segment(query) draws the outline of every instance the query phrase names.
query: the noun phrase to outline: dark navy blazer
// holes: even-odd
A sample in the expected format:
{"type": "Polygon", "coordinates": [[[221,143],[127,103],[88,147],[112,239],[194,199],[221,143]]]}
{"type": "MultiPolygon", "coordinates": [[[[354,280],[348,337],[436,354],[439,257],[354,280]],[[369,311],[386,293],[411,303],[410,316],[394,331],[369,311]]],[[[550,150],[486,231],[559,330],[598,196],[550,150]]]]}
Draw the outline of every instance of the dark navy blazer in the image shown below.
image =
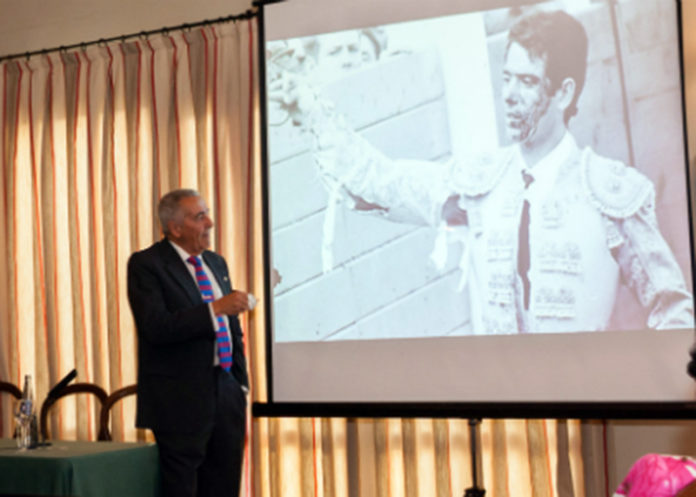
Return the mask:
{"type": "MultiPolygon", "coordinates": [[[[203,302],[200,292],[185,263],[168,240],[164,239],[144,250],[134,253],[128,261],[128,295],[137,330],[138,342],[138,381],[136,426],[156,430],[194,433],[204,429],[212,423],[214,412],[214,372],[213,365],[215,332],[208,305],[203,302]]],[[[231,372],[241,386],[249,386],[241,327],[237,316],[228,316],[233,348],[233,367],[231,372]]],[[[224,294],[231,293],[232,289],[226,262],[222,257],[212,251],[205,251],[202,256],[224,294]]]]}

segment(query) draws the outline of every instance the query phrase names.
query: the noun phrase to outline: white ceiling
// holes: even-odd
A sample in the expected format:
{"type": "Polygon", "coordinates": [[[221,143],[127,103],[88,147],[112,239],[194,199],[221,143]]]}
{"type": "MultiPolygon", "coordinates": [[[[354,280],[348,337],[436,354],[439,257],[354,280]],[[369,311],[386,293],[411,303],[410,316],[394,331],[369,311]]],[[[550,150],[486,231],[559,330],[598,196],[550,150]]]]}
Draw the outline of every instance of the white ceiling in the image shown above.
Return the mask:
{"type": "Polygon", "coordinates": [[[251,0],[0,0],[0,56],[85,42],[148,30],[228,16],[242,13],[251,7],[251,0]]]}

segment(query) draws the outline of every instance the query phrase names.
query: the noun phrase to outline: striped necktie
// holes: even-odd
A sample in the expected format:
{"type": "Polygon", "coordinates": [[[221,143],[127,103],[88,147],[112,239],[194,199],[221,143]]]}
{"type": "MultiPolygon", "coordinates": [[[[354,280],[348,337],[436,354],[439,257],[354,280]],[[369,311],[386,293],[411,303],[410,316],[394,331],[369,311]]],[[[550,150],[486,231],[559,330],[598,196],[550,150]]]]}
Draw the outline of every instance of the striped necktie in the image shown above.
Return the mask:
{"type": "MultiPolygon", "coordinates": [[[[225,371],[230,371],[232,364],[232,358],[231,345],[227,327],[222,315],[216,315],[217,325],[216,336],[217,348],[220,365],[225,371]]],[[[212,285],[203,267],[202,262],[198,256],[190,256],[186,261],[194,266],[197,283],[201,293],[204,302],[209,303],[214,300],[213,289],[212,285]]]]}

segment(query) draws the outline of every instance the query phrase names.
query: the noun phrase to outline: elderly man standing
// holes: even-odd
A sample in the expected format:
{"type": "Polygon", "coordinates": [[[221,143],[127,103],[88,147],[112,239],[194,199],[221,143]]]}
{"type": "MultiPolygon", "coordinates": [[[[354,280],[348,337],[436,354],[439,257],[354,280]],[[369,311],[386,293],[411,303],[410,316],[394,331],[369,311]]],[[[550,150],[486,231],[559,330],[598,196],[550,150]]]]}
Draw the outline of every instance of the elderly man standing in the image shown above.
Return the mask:
{"type": "Polygon", "coordinates": [[[152,429],[159,448],[164,496],[221,496],[238,497],[245,435],[248,380],[241,330],[237,315],[248,310],[253,297],[244,292],[233,290],[225,260],[210,250],[210,231],[213,226],[206,203],[196,191],[183,189],[166,193],[159,202],[158,213],[164,239],[131,256],[128,265],[128,295],[138,334],[138,387],[136,425],[152,429]]]}

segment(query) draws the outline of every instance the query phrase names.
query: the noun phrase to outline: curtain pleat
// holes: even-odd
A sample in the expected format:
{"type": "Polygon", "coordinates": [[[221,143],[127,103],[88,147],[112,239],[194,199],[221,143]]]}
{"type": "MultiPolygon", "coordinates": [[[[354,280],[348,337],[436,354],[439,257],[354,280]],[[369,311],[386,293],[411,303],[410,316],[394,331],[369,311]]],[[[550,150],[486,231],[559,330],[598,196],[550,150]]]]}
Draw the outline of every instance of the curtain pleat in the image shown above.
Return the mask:
{"type": "MultiPolygon", "coordinates": [[[[97,383],[109,392],[136,381],[136,334],[127,300],[126,265],[130,253],[148,246],[161,236],[156,218],[156,203],[164,192],[180,187],[197,188],[209,203],[215,222],[212,246],[228,260],[235,287],[263,296],[264,275],[258,91],[256,20],[218,24],[119,43],[99,44],[71,52],[58,52],[0,64],[0,257],[8,263],[0,265],[0,378],[20,384],[25,373],[33,376],[37,400],[42,400],[50,388],[72,368],[78,369],[78,381],[97,383]]],[[[465,419],[422,419],[262,418],[250,420],[242,494],[257,497],[455,497],[472,485],[469,425],[465,419]]],[[[582,426],[574,420],[486,420],[479,425],[481,484],[489,497],[585,497],[582,426]]],[[[99,404],[88,394],[63,399],[51,410],[49,430],[54,438],[96,439],[99,404]]],[[[241,317],[252,380],[252,400],[266,400],[264,302],[262,298],[256,311],[241,317]]],[[[127,397],[113,408],[111,429],[115,440],[144,440],[150,435],[134,428],[135,398],[127,397]]],[[[10,436],[13,404],[2,398],[2,436],[10,436]]]]}
{"type": "MultiPolygon", "coordinates": [[[[7,179],[7,157],[6,134],[7,127],[5,123],[7,112],[7,100],[5,94],[7,71],[7,67],[0,67],[0,97],[0,125],[0,191],[5,192],[7,179]]],[[[8,290],[9,285],[8,278],[8,264],[0,264],[0,330],[8,330],[10,325],[10,314],[8,290]]],[[[10,426],[12,403],[6,396],[0,395],[0,434],[5,432],[4,426],[10,426]]],[[[0,201],[0,238],[7,240],[9,229],[7,218],[7,197],[3,195],[2,201],[0,201]]],[[[0,354],[0,378],[10,378],[10,374],[7,354],[0,354]]],[[[11,346],[8,333],[0,333],[0,349],[10,352],[11,346]]],[[[8,249],[7,244],[3,242],[0,246],[0,260],[8,261],[8,249]]]]}

